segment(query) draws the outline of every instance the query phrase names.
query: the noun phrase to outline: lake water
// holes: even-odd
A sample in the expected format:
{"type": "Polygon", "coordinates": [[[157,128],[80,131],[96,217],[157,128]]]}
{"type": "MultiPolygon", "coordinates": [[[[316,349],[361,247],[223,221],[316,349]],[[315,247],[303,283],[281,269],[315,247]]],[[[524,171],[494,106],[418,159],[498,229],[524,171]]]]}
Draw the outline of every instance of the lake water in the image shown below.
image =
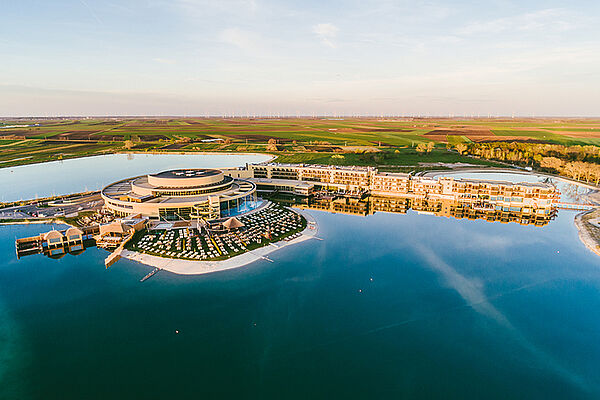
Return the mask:
{"type": "Polygon", "coordinates": [[[13,238],[36,234],[51,227],[35,225],[0,226],[0,347],[0,399],[89,399],[308,398],[399,398],[482,399],[533,398],[596,399],[600,397],[600,259],[586,249],[577,236],[572,212],[560,211],[558,218],[543,227],[453,219],[428,215],[379,213],[365,217],[310,211],[319,224],[319,240],[306,241],[271,254],[274,263],[260,261],[239,269],[201,276],[178,276],[162,271],[143,284],[138,281],[150,268],[125,260],[104,269],[105,250],[90,248],[78,256],[67,255],[57,261],[38,255],[15,260],[13,238]]]}
{"type": "Polygon", "coordinates": [[[128,177],[178,168],[226,168],[243,166],[247,163],[256,163],[270,160],[270,156],[262,154],[148,154],[133,153],[129,154],[114,154],[81,158],[6,168],[0,169],[0,201],[9,201],[49,196],[56,194],[65,194],[99,189],[112,182],[128,177]]]}

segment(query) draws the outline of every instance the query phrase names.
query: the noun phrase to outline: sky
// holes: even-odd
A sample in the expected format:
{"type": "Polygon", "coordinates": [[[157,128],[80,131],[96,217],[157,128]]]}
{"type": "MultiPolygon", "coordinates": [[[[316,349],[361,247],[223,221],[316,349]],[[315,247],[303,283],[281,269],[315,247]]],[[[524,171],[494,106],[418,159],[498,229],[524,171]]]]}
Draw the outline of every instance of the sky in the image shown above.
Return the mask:
{"type": "Polygon", "coordinates": [[[600,116],[600,1],[474,0],[470,1],[370,0],[287,1],[259,0],[52,0],[0,0],[0,116],[118,115],[245,116],[309,115],[534,116],[600,116]]]}

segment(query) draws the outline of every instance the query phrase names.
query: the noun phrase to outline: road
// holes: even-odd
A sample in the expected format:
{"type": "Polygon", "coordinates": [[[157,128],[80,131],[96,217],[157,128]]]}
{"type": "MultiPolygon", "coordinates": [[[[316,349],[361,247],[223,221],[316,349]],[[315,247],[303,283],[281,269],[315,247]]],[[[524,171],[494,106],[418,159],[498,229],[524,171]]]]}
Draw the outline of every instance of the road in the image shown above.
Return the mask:
{"type": "Polygon", "coordinates": [[[67,215],[78,212],[100,210],[104,203],[99,193],[98,193],[75,198],[71,198],[63,202],[49,202],[51,205],[47,203],[35,205],[18,206],[6,208],[0,210],[0,219],[5,219],[42,218],[58,217],[67,215]]]}

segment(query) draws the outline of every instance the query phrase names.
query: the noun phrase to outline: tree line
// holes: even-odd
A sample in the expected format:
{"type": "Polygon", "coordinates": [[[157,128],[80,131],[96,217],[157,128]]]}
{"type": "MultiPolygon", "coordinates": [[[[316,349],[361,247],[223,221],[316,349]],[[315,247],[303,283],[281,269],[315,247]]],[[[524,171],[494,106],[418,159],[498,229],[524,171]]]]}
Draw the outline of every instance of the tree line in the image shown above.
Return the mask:
{"type": "Polygon", "coordinates": [[[483,143],[459,143],[454,146],[455,150],[461,154],[466,154],[481,158],[506,162],[521,165],[534,167],[541,170],[566,176],[575,179],[598,184],[600,180],[600,147],[591,145],[581,146],[567,146],[555,144],[549,144],[514,142],[487,142],[483,143]]]}

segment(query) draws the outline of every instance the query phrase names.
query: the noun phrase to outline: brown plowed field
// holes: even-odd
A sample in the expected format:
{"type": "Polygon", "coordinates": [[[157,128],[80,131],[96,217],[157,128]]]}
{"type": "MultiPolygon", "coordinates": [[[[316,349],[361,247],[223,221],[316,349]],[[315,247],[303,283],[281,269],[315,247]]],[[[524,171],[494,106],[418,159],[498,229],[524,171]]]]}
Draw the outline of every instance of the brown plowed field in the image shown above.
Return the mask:
{"type": "Polygon", "coordinates": [[[57,138],[65,138],[71,140],[77,140],[86,139],[91,138],[89,139],[97,140],[97,136],[91,136],[95,133],[100,131],[85,131],[81,130],[83,131],[70,131],[62,133],[54,137],[57,138]]]}
{"type": "Polygon", "coordinates": [[[447,138],[446,135],[432,135],[427,134],[423,135],[420,135],[420,136],[429,140],[433,140],[439,142],[447,142],[447,138]]]}
{"type": "Polygon", "coordinates": [[[180,149],[190,144],[188,143],[174,143],[172,144],[171,144],[161,147],[161,149],[166,149],[173,150],[180,149]]]}
{"type": "Polygon", "coordinates": [[[256,142],[263,143],[268,142],[268,140],[272,138],[276,139],[278,143],[291,143],[294,139],[284,138],[279,138],[271,136],[266,135],[254,134],[232,134],[228,133],[224,136],[234,139],[244,140],[248,139],[248,142],[256,142]]]}
{"type": "Polygon", "coordinates": [[[480,129],[482,128],[471,129],[464,127],[460,127],[455,129],[452,128],[448,129],[436,129],[426,133],[420,136],[428,139],[432,139],[437,141],[446,142],[447,140],[446,136],[464,136],[475,142],[479,141],[488,140],[494,138],[498,138],[488,129],[480,129]]]}

